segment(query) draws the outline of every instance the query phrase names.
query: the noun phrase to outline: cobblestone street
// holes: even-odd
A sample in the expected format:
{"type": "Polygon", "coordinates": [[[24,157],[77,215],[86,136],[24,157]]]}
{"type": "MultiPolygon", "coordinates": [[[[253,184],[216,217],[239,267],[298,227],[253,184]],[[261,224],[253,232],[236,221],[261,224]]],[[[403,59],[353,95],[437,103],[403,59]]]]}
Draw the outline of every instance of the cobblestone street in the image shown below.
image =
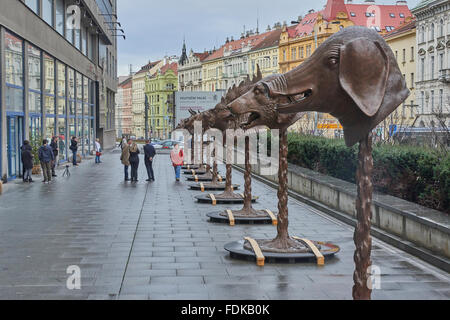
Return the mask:
{"type": "MultiPolygon", "coordinates": [[[[168,155],[158,155],[154,164],[157,182],[147,183],[143,158],[139,170],[139,183],[123,182],[123,168],[119,160],[120,154],[116,151],[104,155],[101,165],[95,165],[93,160],[85,161],[77,168],[70,168],[71,178],[63,178],[60,170],[56,181],[49,185],[42,184],[40,179],[30,185],[15,181],[8,191],[0,197],[0,299],[265,299],[351,299],[353,280],[353,228],[293,199],[289,203],[290,235],[302,236],[313,240],[330,241],[342,247],[340,253],[320,268],[315,263],[297,264],[267,264],[260,268],[254,263],[230,259],[223,244],[249,236],[257,238],[273,238],[277,229],[272,226],[231,226],[210,223],[205,215],[209,212],[228,208],[239,209],[241,205],[212,207],[195,203],[193,198],[200,193],[188,190],[184,176],[181,183],[176,183],[168,155]],[[81,268],[81,290],[67,290],[66,283],[68,276],[66,269],[73,264],[81,268]]],[[[450,299],[450,278],[448,274],[374,238],[372,256],[373,264],[379,267],[381,272],[381,289],[373,291],[373,299],[450,299]]],[[[276,211],[277,206],[276,190],[253,179],[253,194],[261,197],[254,207],[276,211]]],[[[234,182],[243,185],[243,174],[233,171],[234,182]]]]}

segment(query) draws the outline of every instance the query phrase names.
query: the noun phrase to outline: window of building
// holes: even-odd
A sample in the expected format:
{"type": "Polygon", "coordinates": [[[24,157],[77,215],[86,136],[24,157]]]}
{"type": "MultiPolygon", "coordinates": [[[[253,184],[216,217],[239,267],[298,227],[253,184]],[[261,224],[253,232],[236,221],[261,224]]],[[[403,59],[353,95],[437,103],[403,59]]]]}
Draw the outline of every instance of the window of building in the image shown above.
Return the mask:
{"type": "Polygon", "coordinates": [[[411,82],[411,88],[414,88],[415,86],[414,72],[413,74],[412,72],[410,76],[411,82]]]}
{"type": "Polygon", "coordinates": [[[414,47],[411,47],[411,61],[412,63],[415,59],[415,52],[414,47]]]}
{"type": "Polygon", "coordinates": [[[443,89],[440,89],[439,92],[439,113],[442,113],[443,111],[443,89]]]}
{"type": "Polygon", "coordinates": [[[439,56],[439,70],[443,70],[444,68],[444,55],[442,52],[439,56]]]}
{"type": "Polygon", "coordinates": [[[88,28],[82,27],[81,32],[81,37],[82,37],[81,41],[82,41],[81,45],[83,54],[86,56],[88,55],[88,47],[87,43],[88,33],[87,29],[88,28]]]}
{"type": "Polygon", "coordinates": [[[423,57],[421,60],[421,81],[424,81],[425,69],[425,60],[423,57]]]}
{"type": "Polygon", "coordinates": [[[296,60],[297,58],[296,51],[297,53],[296,48],[292,48],[291,51],[291,60],[296,60]]]}
{"type": "Polygon", "coordinates": [[[431,113],[434,113],[434,90],[431,90],[431,113]]]}
{"type": "Polygon", "coordinates": [[[5,31],[5,70],[6,90],[5,94],[6,98],[6,110],[9,111],[23,112],[24,104],[24,89],[23,46],[23,41],[19,38],[5,31]]]}
{"type": "Polygon", "coordinates": [[[53,115],[55,114],[55,63],[54,58],[46,54],[44,54],[44,109],[46,114],[53,115]]]}
{"type": "Polygon", "coordinates": [[[54,25],[53,6],[54,5],[53,0],[42,0],[42,16],[43,20],[53,27],[54,25]]]}
{"type": "Polygon", "coordinates": [[[421,43],[425,42],[425,29],[423,25],[420,30],[420,41],[421,43]]]}
{"type": "Polygon", "coordinates": [[[55,24],[55,29],[62,35],[64,35],[65,13],[64,0],[55,0],[55,19],[56,17],[55,24]]]}
{"type": "Polygon", "coordinates": [[[404,13],[400,13],[399,16],[401,18],[405,18],[405,17],[404,13]]]}
{"type": "Polygon", "coordinates": [[[38,15],[40,14],[39,10],[40,6],[39,0],[25,0],[25,4],[34,12],[38,15]]]}
{"type": "Polygon", "coordinates": [[[403,63],[407,62],[406,61],[406,49],[403,49],[403,53],[402,57],[403,59],[403,63]]]}
{"type": "Polygon", "coordinates": [[[434,38],[434,31],[435,27],[433,22],[430,27],[430,40],[431,42],[434,38]]]}
{"type": "Polygon", "coordinates": [[[286,61],[286,51],[284,48],[283,53],[283,61],[286,61]]]}
{"type": "Polygon", "coordinates": [[[74,43],[73,43],[75,47],[79,50],[81,50],[81,29],[74,29],[74,43]]]}
{"type": "Polygon", "coordinates": [[[390,13],[389,15],[391,18],[395,18],[395,14],[394,13],[390,13]]]}
{"type": "Polygon", "coordinates": [[[431,67],[430,74],[430,79],[434,79],[434,74],[435,62],[434,58],[435,59],[433,55],[431,58],[431,62],[430,69],[431,67]]]}
{"type": "Polygon", "coordinates": [[[350,12],[350,14],[352,17],[356,17],[356,14],[354,12],[350,12]]]}
{"type": "Polygon", "coordinates": [[[425,96],[424,91],[421,91],[421,106],[422,112],[420,113],[424,114],[425,106],[425,96]]]}
{"type": "Polygon", "coordinates": [[[28,45],[28,86],[29,90],[28,95],[29,111],[30,113],[39,114],[41,113],[41,55],[41,51],[33,46],[28,45]]]}

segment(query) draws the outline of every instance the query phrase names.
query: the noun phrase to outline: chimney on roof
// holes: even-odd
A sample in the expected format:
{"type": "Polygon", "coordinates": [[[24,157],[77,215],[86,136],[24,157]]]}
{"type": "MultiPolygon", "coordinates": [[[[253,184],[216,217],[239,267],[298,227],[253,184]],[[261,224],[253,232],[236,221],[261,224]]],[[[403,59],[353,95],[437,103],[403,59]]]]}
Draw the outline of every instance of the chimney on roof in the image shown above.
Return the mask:
{"type": "Polygon", "coordinates": [[[233,42],[234,41],[234,37],[232,36],[231,35],[231,40],[229,41],[233,42]]]}
{"type": "Polygon", "coordinates": [[[229,43],[229,38],[227,36],[225,43],[229,43]]]}
{"type": "Polygon", "coordinates": [[[287,28],[287,22],[285,21],[283,21],[283,27],[285,27],[286,26],[287,28]]]}
{"type": "Polygon", "coordinates": [[[347,0],[347,4],[352,4],[354,2],[351,0],[347,0]]]}
{"type": "Polygon", "coordinates": [[[310,13],[314,13],[316,11],[314,9],[310,9],[308,12],[310,15],[310,13]]]}
{"type": "Polygon", "coordinates": [[[396,3],[396,5],[407,5],[407,1],[405,0],[398,0],[396,3]]]}
{"type": "Polygon", "coordinates": [[[363,2],[371,4],[375,4],[375,0],[366,0],[363,2]]]}
{"type": "Polygon", "coordinates": [[[266,30],[267,31],[271,31],[271,28],[269,24],[266,30]]]}
{"type": "Polygon", "coordinates": [[[303,18],[300,14],[297,19],[298,22],[301,22],[303,18]]]}
{"type": "Polygon", "coordinates": [[[245,33],[243,33],[245,32],[241,33],[241,35],[240,39],[244,39],[245,37],[245,33]]]}

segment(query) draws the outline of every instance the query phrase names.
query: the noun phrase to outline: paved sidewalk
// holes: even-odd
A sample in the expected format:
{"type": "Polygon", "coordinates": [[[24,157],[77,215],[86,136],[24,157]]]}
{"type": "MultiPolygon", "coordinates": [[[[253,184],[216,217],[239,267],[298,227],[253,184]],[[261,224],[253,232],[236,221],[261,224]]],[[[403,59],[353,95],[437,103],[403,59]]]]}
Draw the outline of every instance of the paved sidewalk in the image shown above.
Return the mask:
{"type": "MultiPolygon", "coordinates": [[[[221,206],[200,205],[194,202],[194,196],[200,193],[187,190],[187,182],[176,183],[168,155],[158,155],[155,164],[156,182],[147,184],[142,157],[138,184],[124,183],[119,152],[115,152],[102,156],[103,164],[95,165],[93,159],[77,168],[71,168],[71,178],[58,177],[50,186],[37,182],[31,185],[19,184],[0,197],[0,299],[351,299],[353,264],[353,228],[335,220],[300,202],[290,199],[290,234],[334,242],[341,247],[341,252],[323,267],[318,267],[313,263],[292,265],[288,264],[268,264],[258,268],[255,263],[231,260],[223,247],[225,243],[241,239],[245,236],[273,238],[277,229],[272,226],[230,226],[210,223],[205,213],[227,207],[221,206]],[[80,266],[82,275],[81,290],[67,290],[66,283],[68,276],[66,269],[72,265],[80,266]]],[[[381,289],[373,292],[373,299],[450,299],[450,278],[448,274],[380,241],[373,239],[373,263],[381,269],[381,289]]],[[[261,198],[254,207],[277,210],[276,191],[254,180],[253,192],[261,198]]],[[[234,181],[243,185],[243,175],[234,171],[234,181]]],[[[238,209],[240,204],[229,208],[238,209]]]]}

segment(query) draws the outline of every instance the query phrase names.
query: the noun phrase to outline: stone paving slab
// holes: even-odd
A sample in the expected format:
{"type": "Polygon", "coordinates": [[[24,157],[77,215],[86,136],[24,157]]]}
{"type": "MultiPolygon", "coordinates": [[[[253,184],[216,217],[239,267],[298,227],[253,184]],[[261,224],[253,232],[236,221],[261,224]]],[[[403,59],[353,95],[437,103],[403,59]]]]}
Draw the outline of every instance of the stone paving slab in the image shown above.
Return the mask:
{"type": "MultiPolygon", "coordinates": [[[[256,238],[274,238],[277,229],[270,225],[241,225],[233,227],[209,222],[206,213],[217,210],[240,209],[243,205],[198,205],[193,198],[201,192],[189,190],[187,181],[176,182],[168,155],[158,155],[154,163],[156,183],[145,183],[143,160],[139,169],[140,182],[133,184],[123,181],[123,170],[117,151],[103,155],[100,166],[86,160],[80,167],[71,168],[71,178],[57,178],[50,186],[37,182],[28,186],[16,181],[0,199],[0,299],[88,299],[92,300],[199,299],[351,299],[353,265],[353,228],[293,199],[289,201],[290,234],[315,240],[330,241],[341,246],[341,252],[322,268],[313,263],[296,264],[268,264],[259,268],[255,263],[231,259],[223,247],[227,243],[248,236],[256,238]],[[78,265],[81,270],[81,290],[67,290],[67,266],[78,265]]],[[[450,299],[450,278],[448,274],[374,238],[372,261],[381,271],[381,289],[373,291],[373,299],[450,299]]],[[[253,193],[260,198],[253,206],[257,209],[277,209],[276,190],[254,180],[253,193]]],[[[234,182],[243,185],[243,175],[233,171],[234,182]]]]}

